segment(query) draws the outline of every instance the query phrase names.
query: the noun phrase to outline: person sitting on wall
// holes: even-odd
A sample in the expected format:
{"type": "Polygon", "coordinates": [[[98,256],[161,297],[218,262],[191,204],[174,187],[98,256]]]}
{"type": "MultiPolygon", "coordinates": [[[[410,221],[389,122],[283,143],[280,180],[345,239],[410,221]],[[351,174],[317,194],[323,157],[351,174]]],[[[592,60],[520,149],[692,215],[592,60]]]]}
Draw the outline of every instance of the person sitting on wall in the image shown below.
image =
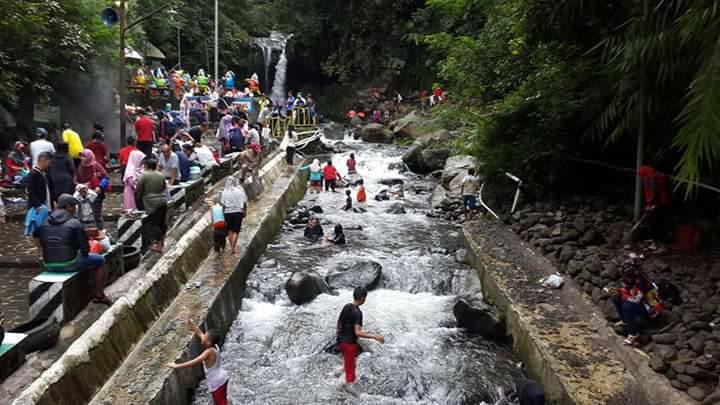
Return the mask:
{"type": "Polygon", "coordinates": [[[37,247],[42,250],[44,268],[51,272],[72,272],[95,271],[95,287],[94,302],[110,306],[113,302],[104,292],[107,276],[104,257],[96,254],[91,254],[87,235],[83,226],[75,216],[79,202],[69,194],[61,194],[58,199],[57,208],[48,217],[43,226],[33,232],[33,239],[37,247]]]}

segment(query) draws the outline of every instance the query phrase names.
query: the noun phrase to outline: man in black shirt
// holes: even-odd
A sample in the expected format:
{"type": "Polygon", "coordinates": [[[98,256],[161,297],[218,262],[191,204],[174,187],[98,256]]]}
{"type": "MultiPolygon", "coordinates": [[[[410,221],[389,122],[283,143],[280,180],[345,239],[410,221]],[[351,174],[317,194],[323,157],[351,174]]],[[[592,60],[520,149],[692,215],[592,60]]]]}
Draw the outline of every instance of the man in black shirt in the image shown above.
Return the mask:
{"type": "Polygon", "coordinates": [[[208,123],[203,121],[200,125],[191,127],[187,132],[192,137],[194,141],[200,143],[202,139],[202,136],[205,131],[208,127],[208,123]]]}
{"type": "Polygon", "coordinates": [[[355,360],[359,348],[357,342],[357,338],[362,338],[373,339],[384,344],[384,338],[379,335],[374,335],[362,330],[363,320],[363,315],[359,307],[364,304],[367,296],[367,290],[363,287],[356,287],[353,293],[353,302],[345,305],[342,310],[337,323],[337,341],[344,360],[344,369],[346,377],[346,383],[342,384],[341,388],[354,395],[358,395],[354,389],[355,377],[355,360]]]}

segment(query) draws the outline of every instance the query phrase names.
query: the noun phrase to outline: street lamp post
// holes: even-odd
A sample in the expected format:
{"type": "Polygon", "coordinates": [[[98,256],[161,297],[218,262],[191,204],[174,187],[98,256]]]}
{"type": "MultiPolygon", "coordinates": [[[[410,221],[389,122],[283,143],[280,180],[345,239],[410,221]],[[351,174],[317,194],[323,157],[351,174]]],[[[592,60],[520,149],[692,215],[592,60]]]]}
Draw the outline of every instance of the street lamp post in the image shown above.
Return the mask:
{"type": "Polygon", "coordinates": [[[218,4],[218,0],[215,0],[214,5],[214,77],[217,88],[219,81],[219,56],[218,47],[219,29],[218,4]]]}

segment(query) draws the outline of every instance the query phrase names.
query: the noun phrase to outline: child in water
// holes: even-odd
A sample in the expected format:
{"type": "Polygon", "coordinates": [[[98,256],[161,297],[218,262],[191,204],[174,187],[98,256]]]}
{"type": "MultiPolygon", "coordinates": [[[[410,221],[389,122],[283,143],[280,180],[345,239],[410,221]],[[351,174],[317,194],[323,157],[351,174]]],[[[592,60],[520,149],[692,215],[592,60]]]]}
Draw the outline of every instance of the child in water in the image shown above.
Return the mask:
{"type": "Polygon", "coordinates": [[[345,236],[343,230],[343,228],[341,224],[336,224],[334,231],[334,235],[332,237],[328,236],[327,241],[335,245],[342,245],[346,244],[345,236]]]}
{"type": "Polygon", "coordinates": [[[342,209],[345,211],[349,211],[352,210],[352,201],[351,192],[350,190],[346,190],[346,202],[342,209]]]}
{"type": "Polygon", "coordinates": [[[358,185],[359,183],[359,189],[357,193],[357,199],[358,203],[362,203],[366,202],[367,198],[363,180],[359,180],[358,185]]]}
{"type": "Polygon", "coordinates": [[[227,387],[229,379],[227,372],[222,368],[220,351],[218,345],[220,339],[220,335],[218,331],[211,329],[204,333],[200,329],[189,317],[187,323],[189,329],[195,333],[199,338],[202,345],[205,349],[199,356],[189,361],[181,363],[168,363],[166,366],[173,369],[184,368],[190,368],[202,363],[204,372],[208,386],[212,394],[214,404],[219,405],[227,405],[227,387]]]}

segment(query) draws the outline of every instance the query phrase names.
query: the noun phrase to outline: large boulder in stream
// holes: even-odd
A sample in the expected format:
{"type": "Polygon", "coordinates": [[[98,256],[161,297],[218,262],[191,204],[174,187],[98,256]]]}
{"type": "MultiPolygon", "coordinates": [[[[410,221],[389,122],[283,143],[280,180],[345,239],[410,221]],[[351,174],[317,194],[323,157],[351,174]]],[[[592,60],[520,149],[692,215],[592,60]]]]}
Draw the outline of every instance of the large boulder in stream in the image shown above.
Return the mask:
{"type": "Polygon", "coordinates": [[[464,299],[460,299],[453,308],[453,313],[460,326],[464,327],[471,333],[479,334],[491,339],[502,340],[506,338],[506,330],[505,325],[501,318],[495,312],[493,308],[486,305],[478,306],[473,306],[464,299]]]}
{"type": "Polygon", "coordinates": [[[402,159],[405,164],[415,173],[427,174],[437,170],[443,169],[446,161],[450,155],[450,150],[446,148],[428,148],[423,144],[415,143],[405,154],[402,159]]]}
{"type": "Polygon", "coordinates": [[[364,126],[360,129],[360,137],[363,141],[367,142],[376,143],[392,143],[394,137],[392,132],[388,128],[381,124],[372,123],[364,126]]]}
{"type": "Polygon", "coordinates": [[[314,273],[304,272],[294,272],[285,284],[285,289],[288,296],[293,303],[297,305],[301,305],[309,302],[322,293],[327,293],[329,290],[328,286],[320,276],[314,273]]]}
{"type": "Polygon", "coordinates": [[[361,261],[349,266],[340,267],[330,272],[326,277],[327,284],[334,289],[364,287],[369,290],[375,289],[379,285],[382,275],[382,267],[379,263],[371,261],[361,261]]]}

